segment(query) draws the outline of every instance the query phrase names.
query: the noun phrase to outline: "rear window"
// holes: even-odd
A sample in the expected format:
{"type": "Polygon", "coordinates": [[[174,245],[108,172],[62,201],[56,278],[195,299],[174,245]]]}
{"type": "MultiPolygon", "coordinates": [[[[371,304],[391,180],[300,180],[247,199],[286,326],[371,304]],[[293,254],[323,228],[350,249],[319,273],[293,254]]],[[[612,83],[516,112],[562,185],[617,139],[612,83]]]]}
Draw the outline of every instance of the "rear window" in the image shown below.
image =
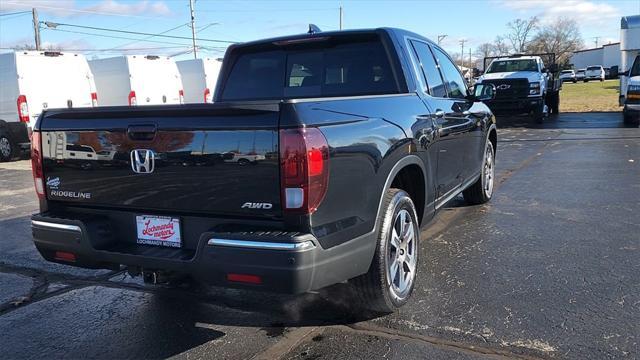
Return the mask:
{"type": "Polygon", "coordinates": [[[387,54],[380,41],[362,41],[358,42],[334,43],[322,43],[320,48],[295,48],[246,53],[238,55],[222,90],[221,101],[237,100],[285,99],[294,98],[347,96],[395,93],[399,92],[387,54]]]}
{"type": "Polygon", "coordinates": [[[588,67],[587,70],[601,70],[601,67],[597,66],[591,66],[593,67],[588,67]]]}
{"type": "Polygon", "coordinates": [[[563,69],[562,74],[569,74],[573,73],[573,70],[564,70],[563,69]]]}
{"type": "Polygon", "coordinates": [[[526,59],[524,60],[497,60],[491,63],[491,64],[486,72],[487,73],[516,72],[517,71],[538,71],[537,64],[535,60],[526,59]]]}

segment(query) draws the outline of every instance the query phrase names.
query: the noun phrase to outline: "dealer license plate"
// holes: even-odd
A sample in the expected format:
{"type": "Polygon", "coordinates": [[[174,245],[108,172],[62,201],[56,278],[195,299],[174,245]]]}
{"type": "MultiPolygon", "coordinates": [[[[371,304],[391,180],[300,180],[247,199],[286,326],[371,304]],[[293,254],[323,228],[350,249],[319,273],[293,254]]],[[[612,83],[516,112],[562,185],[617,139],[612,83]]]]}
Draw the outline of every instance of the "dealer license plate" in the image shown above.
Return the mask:
{"type": "Polygon", "coordinates": [[[160,216],[142,215],[136,216],[137,232],[137,243],[140,244],[164,246],[173,247],[181,247],[180,219],[176,218],[160,216]]]}

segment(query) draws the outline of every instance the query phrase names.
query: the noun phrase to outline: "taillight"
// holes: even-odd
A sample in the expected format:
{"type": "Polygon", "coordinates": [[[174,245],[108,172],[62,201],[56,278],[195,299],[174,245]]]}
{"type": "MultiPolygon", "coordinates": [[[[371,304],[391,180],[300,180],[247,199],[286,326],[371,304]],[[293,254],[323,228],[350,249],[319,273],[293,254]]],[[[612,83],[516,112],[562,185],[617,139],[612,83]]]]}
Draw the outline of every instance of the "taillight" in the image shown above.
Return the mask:
{"type": "Polygon", "coordinates": [[[20,122],[27,123],[29,122],[29,112],[28,107],[27,100],[25,95],[19,95],[17,99],[17,102],[18,114],[20,122]]]}
{"type": "Polygon", "coordinates": [[[180,104],[184,104],[184,92],[183,90],[179,90],[179,102],[180,104]]]}
{"type": "Polygon", "coordinates": [[[136,106],[137,104],[136,94],[135,91],[131,90],[128,96],[128,102],[130,106],[136,106]]]}
{"type": "Polygon", "coordinates": [[[280,131],[280,150],[282,201],[284,212],[310,214],[316,210],[324,198],[327,191],[329,171],[329,147],[325,137],[318,128],[298,128],[296,129],[284,129],[280,131]]]}
{"type": "Polygon", "coordinates": [[[204,102],[207,103],[212,103],[212,95],[209,88],[205,88],[204,93],[204,102]]]}
{"type": "Polygon", "coordinates": [[[45,194],[44,189],[43,173],[42,158],[41,132],[33,131],[31,139],[31,151],[32,173],[36,192],[39,198],[43,199],[45,194]]]}
{"type": "Polygon", "coordinates": [[[97,94],[96,92],[92,92],[91,95],[92,106],[95,107],[99,106],[98,105],[98,99],[97,94]]]}

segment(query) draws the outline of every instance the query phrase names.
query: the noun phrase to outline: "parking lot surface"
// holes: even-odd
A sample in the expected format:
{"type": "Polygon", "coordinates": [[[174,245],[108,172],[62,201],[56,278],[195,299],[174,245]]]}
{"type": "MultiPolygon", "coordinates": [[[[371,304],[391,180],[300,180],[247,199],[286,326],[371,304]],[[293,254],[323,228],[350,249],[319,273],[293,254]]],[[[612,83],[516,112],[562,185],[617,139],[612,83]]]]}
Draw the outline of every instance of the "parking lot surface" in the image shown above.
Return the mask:
{"type": "Polygon", "coordinates": [[[28,218],[37,208],[28,161],[0,164],[0,358],[200,358],[265,359],[429,358],[438,359],[526,358],[584,359],[589,358],[640,358],[640,129],[623,127],[620,113],[573,114],[553,118],[541,126],[532,125],[524,119],[499,120],[499,142],[497,154],[497,189],[491,202],[482,206],[466,206],[460,197],[453,200],[423,231],[417,285],[411,301],[397,313],[385,316],[354,315],[349,307],[349,287],[343,283],[315,294],[288,296],[212,288],[189,284],[171,289],[146,285],[122,272],[77,269],[44,262],[32,245],[28,218]]]}

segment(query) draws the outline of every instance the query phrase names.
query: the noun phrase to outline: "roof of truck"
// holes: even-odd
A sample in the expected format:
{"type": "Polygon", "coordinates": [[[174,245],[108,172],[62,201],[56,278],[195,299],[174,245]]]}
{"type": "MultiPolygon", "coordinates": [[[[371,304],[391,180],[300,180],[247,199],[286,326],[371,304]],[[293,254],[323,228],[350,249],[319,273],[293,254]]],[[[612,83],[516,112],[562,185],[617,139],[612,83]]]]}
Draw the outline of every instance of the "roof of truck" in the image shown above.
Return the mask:
{"type": "Polygon", "coordinates": [[[304,33],[284,36],[262,39],[241,43],[237,43],[230,46],[229,48],[249,46],[279,42],[301,40],[305,39],[322,38],[336,36],[343,36],[365,34],[371,34],[383,32],[392,34],[401,35],[422,39],[434,43],[431,40],[421,35],[403,29],[384,27],[378,28],[356,29],[332,31],[309,33],[304,33]]]}

